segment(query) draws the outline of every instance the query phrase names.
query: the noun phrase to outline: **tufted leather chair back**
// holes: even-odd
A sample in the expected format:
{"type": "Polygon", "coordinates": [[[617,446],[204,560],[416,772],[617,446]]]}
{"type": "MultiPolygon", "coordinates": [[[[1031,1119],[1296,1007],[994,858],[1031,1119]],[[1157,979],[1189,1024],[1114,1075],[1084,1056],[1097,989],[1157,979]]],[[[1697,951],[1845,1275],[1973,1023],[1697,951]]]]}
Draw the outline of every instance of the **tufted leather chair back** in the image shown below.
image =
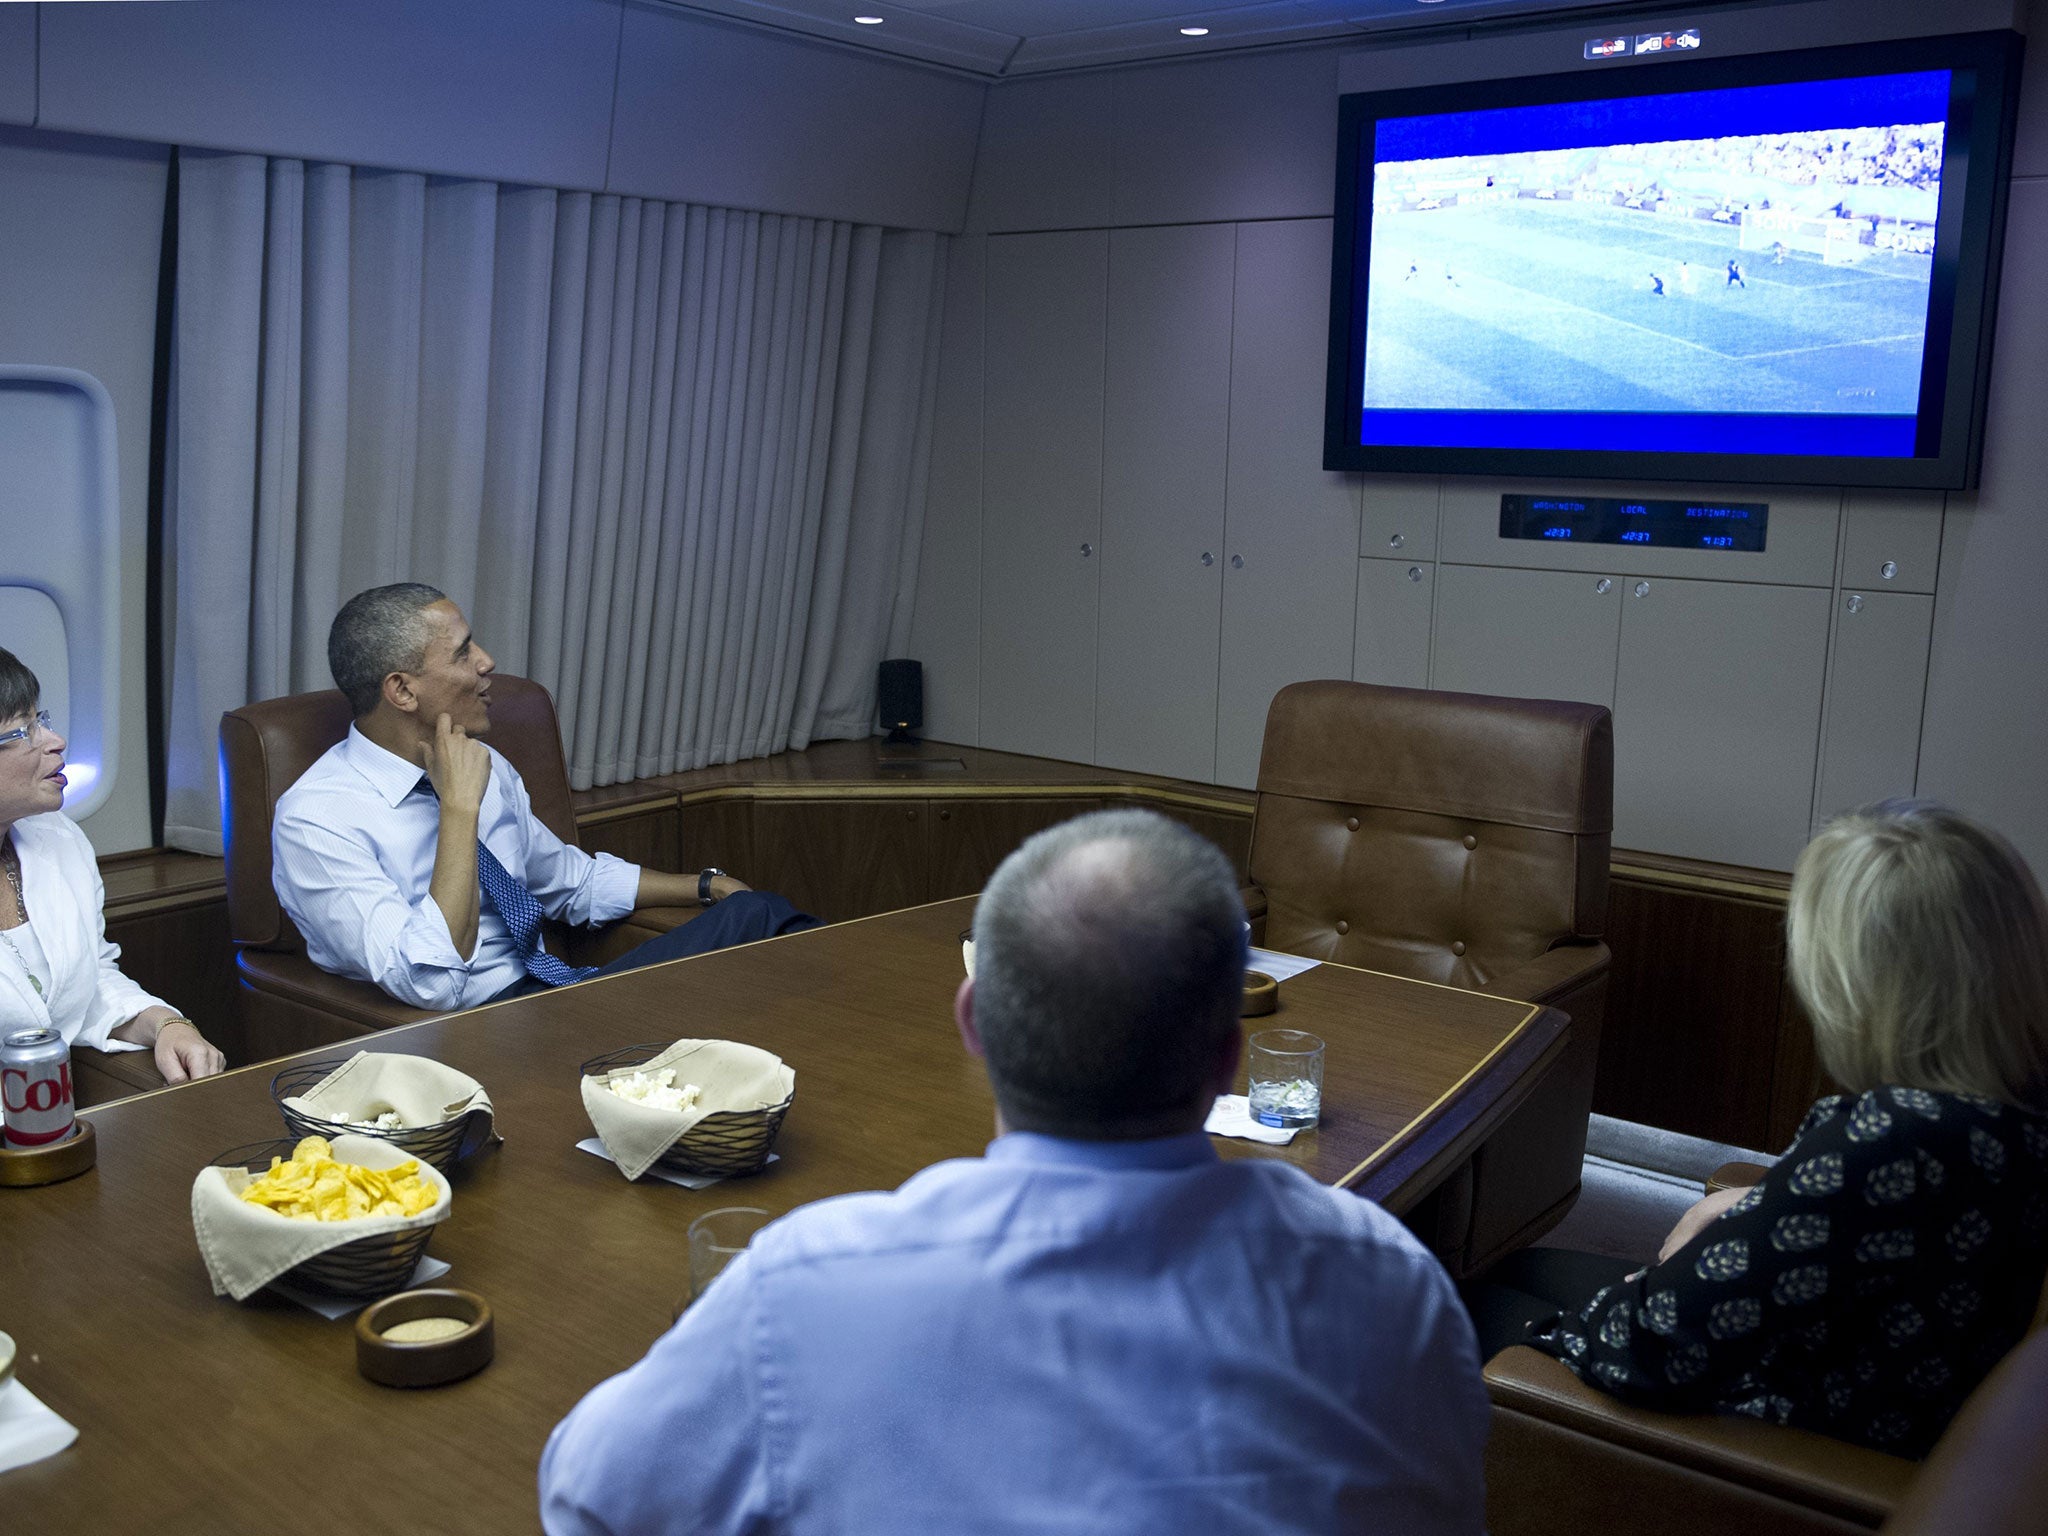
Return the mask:
{"type": "Polygon", "coordinates": [[[1561,943],[1598,938],[1605,924],[1612,807],[1611,714],[1604,707],[1375,686],[1343,681],[1311,681],[1283,688],[1269,710],[1258,780],[1249,876],[1268,898],[1263,942],[1269,947],[1443,984],[1476,989],[1561,943]]]}
{"type": "MultiPolygon", "coordinates": [[[[317,759],[346,735],[352,718],[342,693],[332,690],[262,701],[224,714],[221,725],[220,770],[230,933],[237,946],[302,953],[305,943],[278,903],[273,886],[271,830],[279,798],[317,759]]],[[[577,844],[576,824],[556,713],[546,688],[531,680],[495,673],[491,683],[491,729],[487,739],[521,773],[537,818],[566,843],[577,844]]]]}

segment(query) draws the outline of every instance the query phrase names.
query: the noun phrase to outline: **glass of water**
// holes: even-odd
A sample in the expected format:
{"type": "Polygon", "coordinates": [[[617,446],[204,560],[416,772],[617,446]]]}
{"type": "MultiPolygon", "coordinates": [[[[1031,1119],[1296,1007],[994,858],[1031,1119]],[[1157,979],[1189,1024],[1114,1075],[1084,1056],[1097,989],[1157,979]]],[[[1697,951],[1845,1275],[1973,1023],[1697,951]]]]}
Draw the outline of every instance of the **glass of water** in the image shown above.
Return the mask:
{"type": "Polygon", "coordinates": [[[1249,1106],[1251,1117],[1261,1125],[1288,1128],[1312,1127],[1319,1122],[1326,1042],[1310,1033],[1288,1029],[1263,1030],[1250,1037],[1248,1055],[1249,1106]]]}
{"type": "Polygon", "coordinates": [[[767,1211],[756,1208],[732,1207],[710,1211],[692,1221],[687,1232],[690,1275],[690,1290],[678,1305],[674,1314],[678,1319],[691,1300],[702,1295],[711,1283],[748,1245],[755,1233],[772,1219],[767,1211]]]}

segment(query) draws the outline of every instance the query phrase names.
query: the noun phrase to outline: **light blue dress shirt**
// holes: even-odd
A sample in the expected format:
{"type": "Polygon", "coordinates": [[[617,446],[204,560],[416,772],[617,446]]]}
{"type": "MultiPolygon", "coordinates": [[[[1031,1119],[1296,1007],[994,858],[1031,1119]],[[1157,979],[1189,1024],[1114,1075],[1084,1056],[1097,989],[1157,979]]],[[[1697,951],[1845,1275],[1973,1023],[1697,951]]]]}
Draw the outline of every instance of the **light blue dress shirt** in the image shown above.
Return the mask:
{"type": "MultiPolygon", "coordinates": [[[[424,770],[372,742],[351,726],[347,736],[326,753],[280,798],[273,833],[273,884],[282,905],[306,941],[309,958],[329,973],[374,982],[393,997],[417,1007],[445,1011],[479,1005],[525,978],[526,969],[505,922],[488,903],[482,904],[476,948],[466,957],[456,949],[444,916],[429,894],[440,824],[437,800],[415,792],[424,770]]],[[[605,853],[593,856],[562,842],[535,817],[520,775],[501,754],[491,749],[491,772],[479,814],[478,835],[510,873],[522,880],[549,916],[576,925],[609,922],[633,910],[640,868],[605,853]]]]}
{"type": "Polygon", "coordinates": [[[1016,1133],[995,1141],[985,1158],[939,1163],[890,1193],[851,1195],[803,1208],[769,1227],[636,1366],[596,1387],[552,1434],[540,1467],[543,1524],[553,1536],[656,1532],[1155,1533],[1224,1536],[1318,1531],[1475,1536],[1483,1529],[1483,1450],[1489,1419],[1473,1334],[1448,1276],[1394,1218],[1360,1197],[1326,1188],[1284,1161],[1219,1159],[1203,1134],[1139,1143],[1084,1143],[1016,1133]]]}

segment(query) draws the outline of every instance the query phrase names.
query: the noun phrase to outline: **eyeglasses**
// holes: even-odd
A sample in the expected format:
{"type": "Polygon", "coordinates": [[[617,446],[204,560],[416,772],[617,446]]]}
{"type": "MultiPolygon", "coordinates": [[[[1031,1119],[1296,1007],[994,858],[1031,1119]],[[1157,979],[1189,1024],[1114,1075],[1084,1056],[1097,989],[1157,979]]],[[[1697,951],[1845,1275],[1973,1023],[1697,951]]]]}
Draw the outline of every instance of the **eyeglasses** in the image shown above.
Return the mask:
{"type": "Polygon", "coordinates": [[[0,748],[18,741],[32,741],[39,735],[54,734],[53,716],[46,710],[38,710],[31,724],[0,733],[0,748]]]}

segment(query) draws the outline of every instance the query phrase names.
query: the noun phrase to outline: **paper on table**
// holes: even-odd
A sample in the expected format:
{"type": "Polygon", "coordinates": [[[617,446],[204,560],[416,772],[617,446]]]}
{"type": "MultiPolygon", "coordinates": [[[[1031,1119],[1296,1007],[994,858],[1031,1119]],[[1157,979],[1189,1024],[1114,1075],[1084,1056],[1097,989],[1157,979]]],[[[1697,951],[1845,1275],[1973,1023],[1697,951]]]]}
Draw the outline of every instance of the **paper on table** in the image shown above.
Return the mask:
{"type": "Polygon", "coordinates": [[[0,1385],[0,1473],[44,1459],[65,1449],[77,1439],[77,1429],[42,1403],[19,1379],[0,1385]]]}
{"type": "Polygon", "coordinates": [[[1220,1095],[1216,1099],[1203,1129],[1210,1134],[1226,1136],[1275,1145],[1287,1145],[1301,1128],[1268,1127],[1253,1120],[1250,1114],[1248,1097],[1240,1095],[1220,1095]]]}
{"type": "MultiPolygon", "coordinates": [[[[349,1299],[273,1281],[269,1288],[329,1320],[336,1320],[360,1310],[378,1298],[349,1299]]],[[[423,1255],[413,1273],[400,1289],[411,1289],[431,1283],[447,1273],[451,1267],[447,1262],[423,1255]]]]}
{"type": "Polygon", "coordinates": [[[1321,964],[1321,960],[1255,947],[1248,949],[1247,969],[1259,971],[1280,982],[1321,964]]]}
{"type": "MultiPolygon", "coordinates": [[[[692,1190],[699,1190],[722,1181],[726,1176],[688,1174],[651,1165],[644,1176],[655,1177],[692,1190]]],[[[616,1162],[600,1138],[590,1137],[577,1142],[576,1147],[608,1161],[616,1162]]],[[[779,1154],[771,1153],[766,1161],[771,1164],[780,1160],[779,1154]]]]}

